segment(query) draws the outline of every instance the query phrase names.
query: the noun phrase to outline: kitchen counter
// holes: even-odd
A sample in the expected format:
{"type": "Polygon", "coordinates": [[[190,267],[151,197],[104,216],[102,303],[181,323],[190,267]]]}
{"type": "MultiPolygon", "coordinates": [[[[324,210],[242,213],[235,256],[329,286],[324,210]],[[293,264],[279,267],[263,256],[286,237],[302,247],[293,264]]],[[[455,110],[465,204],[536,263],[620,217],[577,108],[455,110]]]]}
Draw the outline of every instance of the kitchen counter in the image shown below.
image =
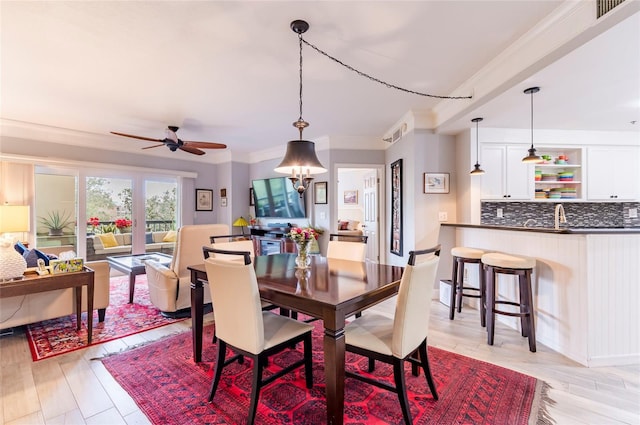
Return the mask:
{"type": "MultiPolygon", "coordinates": [[[[632,364],[640,363],[640,289],[637,279],[640,273],[640,229],[634,228],[551,229],[545,228],[441,223],[439,238],[442,249],[438,278],[450,279],[452,259],[450,251],[453,246],[466,246],[537,258],[533,285],[537,341],[575,361],[589,367],[632,364]]],[[[511,276],[503,275],[498,279],[498,293],[502,299],[517,301],[517,285],[511,276]]],[[[478,287],[478,267],[468,267],[468,285],[478,287]]],[[[514,329],[519,329],[519,319],[498,315],[498,321],[514,329]]],[[[500,340],[500,330],[495,335],[497,345],[500,340]]]]}
{"type": "Polygon", "coordinates": [[[472,228],[483,228],[497,230],[504,230],[526,232],[548,233],[559,234],[640,234],[640,227],[636,228],[624,228],[620,227],[610,228],[561,228],[557,230],[552,228],[513,226],[487,225],[479,224],[467,224],[445,223],[441,223],[441,226],[461,227],[472,228]]]}

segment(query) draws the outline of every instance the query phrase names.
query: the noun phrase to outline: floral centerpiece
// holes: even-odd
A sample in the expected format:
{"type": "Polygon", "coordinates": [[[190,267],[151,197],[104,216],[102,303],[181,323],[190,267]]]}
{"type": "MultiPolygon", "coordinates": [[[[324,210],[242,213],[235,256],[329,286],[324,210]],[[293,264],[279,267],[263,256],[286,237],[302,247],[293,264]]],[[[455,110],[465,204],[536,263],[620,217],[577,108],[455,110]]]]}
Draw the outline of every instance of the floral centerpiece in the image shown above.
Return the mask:
{"type": "Polygon", "coordinates": [[[115,224],[116,228],[121,232],[119,233],[126,233],[130,232],[131,228],[132,222],[130,219],[124,218],[119,218],[115,220],[115,224]]]}
{"type": "Polygon", "coordinates": [[[309,251],[310,243],[316,240],[318,236],[318,232],[314,229],[310,227],[303,228],[293,227],[287,235],[290,239],[296,243],[298,250],[298,255],[296,258],[296,268],[308,268],[310,263],[309,251]]]}

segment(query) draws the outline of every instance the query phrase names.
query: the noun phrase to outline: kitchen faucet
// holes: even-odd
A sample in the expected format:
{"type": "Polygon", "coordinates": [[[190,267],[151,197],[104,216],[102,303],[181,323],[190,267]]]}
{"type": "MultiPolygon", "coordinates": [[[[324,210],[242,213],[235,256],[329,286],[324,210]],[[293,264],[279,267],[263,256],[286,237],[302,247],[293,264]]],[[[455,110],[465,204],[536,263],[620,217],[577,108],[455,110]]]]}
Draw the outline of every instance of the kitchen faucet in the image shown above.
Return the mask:
{"type": "Polygon", "coordinates": [[[562,204],[557,204],[555,207],[554,219],[555,227],[554,225],[555,230],[559,230],[559,223],[565,223],[567,222],[564,209],[562,204]]]}

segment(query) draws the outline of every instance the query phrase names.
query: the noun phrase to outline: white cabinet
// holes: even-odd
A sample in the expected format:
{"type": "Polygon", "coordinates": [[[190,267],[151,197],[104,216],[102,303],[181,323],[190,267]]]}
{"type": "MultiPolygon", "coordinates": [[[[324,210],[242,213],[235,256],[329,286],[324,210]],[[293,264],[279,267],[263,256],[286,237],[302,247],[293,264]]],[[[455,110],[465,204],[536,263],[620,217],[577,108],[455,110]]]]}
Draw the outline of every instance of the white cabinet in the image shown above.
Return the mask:
{"type": "Polygon", "coordinates": [[[531,166],[521,161],[527,154],[528,145],[497,145],[485,144],[480,147],[480,160],[481,168],[486,172],[481,177],[482,199],[517,200],[531,200],[533,191],[531,166]]]}
{"type": "Polygon", "coordinates": [[[594,146],[587,148],[587,196],[589,200],[635,200],[640,198],[640,147],[630,146],[594,146]]]}

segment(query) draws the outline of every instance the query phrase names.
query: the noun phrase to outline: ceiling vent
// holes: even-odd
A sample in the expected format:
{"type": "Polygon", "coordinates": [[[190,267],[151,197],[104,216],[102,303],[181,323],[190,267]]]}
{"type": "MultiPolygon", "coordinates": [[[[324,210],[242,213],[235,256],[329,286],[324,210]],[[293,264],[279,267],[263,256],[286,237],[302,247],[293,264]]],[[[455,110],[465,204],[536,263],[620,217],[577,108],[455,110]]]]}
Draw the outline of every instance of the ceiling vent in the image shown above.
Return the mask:
{"type": "Polygon", "coordinates": [[[613,9],[617,6],[624,2],[624,0],[597,0],[596,4],[597,10],[597,17],[599,18],[601,17],[613,9]]]}
{"type": "Polygon", "coordinates": [[[407,129],[407,125],[408,124],[404,123],[392,133],[391,137],[385,138],[383,139],[385,142],[393,144],[401,139],[405,133],[407,129]]]}

